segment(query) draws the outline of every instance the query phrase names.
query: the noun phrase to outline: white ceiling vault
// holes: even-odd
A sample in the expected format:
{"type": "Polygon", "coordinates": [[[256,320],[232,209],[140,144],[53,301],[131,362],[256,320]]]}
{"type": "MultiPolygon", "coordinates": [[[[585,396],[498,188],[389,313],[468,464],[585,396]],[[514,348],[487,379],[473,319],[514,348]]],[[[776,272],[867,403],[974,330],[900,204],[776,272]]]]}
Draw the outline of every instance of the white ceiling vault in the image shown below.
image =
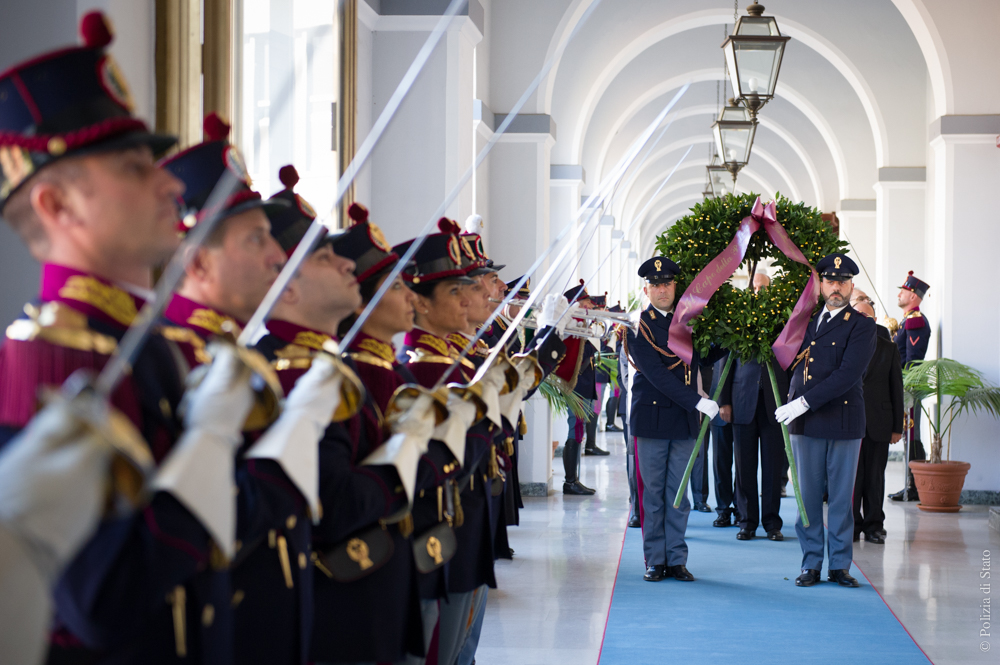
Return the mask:
{"type": "MultiPolygon", "coordinates": [[[[750,163],[739,176],[738,190],[773,195],[776,191],[826,211],[837,210],[844,199],[872,199],[880,167],[925,166],[928,120],[949,111],[954,102],[933,24],[927,21],[921,0],[767,0],[765,14],[775,16],[782,33],[792,37],[785,51],[775,99],[762,109],[750,163]]],[[[550,163],[582,165],[587,177],[584,193],[589,193],[683,85],[692,85],[667,118],[673,124],[639,169],[631,185],[617,190],[610,211],[638,248],[647,249],[654,238],[701,198],[723,71],[722,43],[733,24],[733,3],[716,0],[603,0],[565,51],[534,100],[536,113],[550,114],[559,130],[550,163]],[[654,194],[691,145],[692,151],[664,187],[654,194]]],[[[577,22],[595,0],[494,0],[490,88],[491,107],[498,110],[511,105],[533,72],[577,22]],[[503,38],[516,28],[518,39],[503,38]],[[519,65],[495,67],[502,61],[519,65]]],[[[739,15],[746,15],[747,0],[740,0],[739,15]]]]}

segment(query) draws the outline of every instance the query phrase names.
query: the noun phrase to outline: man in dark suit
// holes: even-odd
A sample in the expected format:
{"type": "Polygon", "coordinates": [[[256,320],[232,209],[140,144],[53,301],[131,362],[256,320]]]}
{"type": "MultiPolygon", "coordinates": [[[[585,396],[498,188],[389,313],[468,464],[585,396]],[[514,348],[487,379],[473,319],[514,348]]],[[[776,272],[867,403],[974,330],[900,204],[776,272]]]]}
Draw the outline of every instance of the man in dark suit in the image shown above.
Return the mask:
{"type": "Polygon", "coordinates": [[[696,353],[689,366],[669,349],[669,328],[672,320],[676,287],[674,279],[680,268],[667,257],[654,257],[642,263],[637,274],[646,280],[644,291],[651,304],[641,315],[638,333],[627,331],[627,350],[632,367],[631,402],[629,433],[635,437],[636,453],[642,485],[642,521],[644,554],[647,568],[644,579],[648,581],[660,581],[669,576],[682,581],[695,581],[686,567],[688,549],[684,539],[690,507],[687,497],[676,510],[672,505],[694,446],[699,423],[699,412],[711,418],[718,414],[718,406],[714,401],[701,397],[698,391],[698,369],[700,361],[696,353]]]}
{"type": "MultiPolygon", "coordinates": [[[[898,349],[892,342],[887,328],[878,324],[875,351],[864,378],[864,392],[866,411],[866,433],[861,446],[854,492],[854,540],[858,541],[864,532],[866,543],[884,544],[883,528],[884,524],[883,499],[889,444],[898,442],[902,438],[904,407],[902,373],[898,349]]],[[[861,299],[853,307],[861,314],[874,320],[875,314],[871,300],[861,299]]]]}
{"type": "MultiPolygon", "coordinates": [[[[777,407],[769,374],[761,364],[753,360],[745,363],[737,359],[725,384],[720,402],[720,408],[730,405],[734,434],[734,447],[737,472],[737,505],[740,516],[738,540],[750,540],[754,538],[758,524],[763,526],[769,540],[783,541],[781,530],[783,523],[779,513],[781,494],[781,459],[785,455],[781,430],[773,415],[777,407]],[[758,450],[761,480],[759,506],[757,480],[758,450]]],[[[779,395],[788,393],[788,380],[785,371],[772,359],[779,395]]]]}
{"type": "MultiPolygon", "coordinates": [[[[732,405],[720,404],[720,412],[711,422],[711,436],[713,452],[713,464],[717,505],[716,510],[718,516],[713,522],[714,527],[727,527],[738,525],[741,520],[738,508],[738,486],[736,481],[740,473],[737,467],[734,480],[734,432],[732,422],[732,405]]],[[[713,365],[710,395],[714,395],[726,359],[722,358],[713,365]]]]}
{"type": "Polygon", "coordinates": [[[792,365],[788,403],[775,411],[776,420],[789,426],[803,503],[810,525],[805,528],[801,514],[796,523],[796,531],[803,554],[800,576],[795,581],[796,586],[809,587],[819,582],[824,556],[823,493],[828,493],[827,535],[829,559],[828,580],[850,588],[860,585],[849,573],[853,551],[853,521],[852,504],[855,474],[866,420],[862,378],[875,350],[875,323],[852,309],[849,304],[854,275],[858,274],[857,265],[844,254],[827,255],[817,263],[816,269],[821,277],[820,291],[825,303],[810,319],[798,356],[792,365]]]}

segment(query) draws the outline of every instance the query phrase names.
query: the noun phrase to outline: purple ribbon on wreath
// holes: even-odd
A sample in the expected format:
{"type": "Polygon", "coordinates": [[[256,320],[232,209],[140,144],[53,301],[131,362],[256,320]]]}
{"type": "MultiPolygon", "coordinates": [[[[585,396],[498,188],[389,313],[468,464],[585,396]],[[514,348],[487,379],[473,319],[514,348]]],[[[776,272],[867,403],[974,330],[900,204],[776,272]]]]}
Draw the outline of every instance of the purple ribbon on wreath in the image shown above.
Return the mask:
{"type": "Polygon", "coordinates": [[[692,329],[688,322],[701,314],[711,297],[734,273],[743,260],[752,236],[762,225],[772,243],[787,257],[810,268],[811,274],[782,332],[772,346],[776,358],[782,368],[787,370],[797,354],[805,335],[808,324],[819,297],[819,280],[815,270],[776,219],[776,203],[773,201],[764,206],[758,196],[752,208],[751,214],[743,219],[734,237],[725,249],[702,269],[687,288],[677,304],[670,328],[670,349],[689,365],[693,357],[692,329]]]}

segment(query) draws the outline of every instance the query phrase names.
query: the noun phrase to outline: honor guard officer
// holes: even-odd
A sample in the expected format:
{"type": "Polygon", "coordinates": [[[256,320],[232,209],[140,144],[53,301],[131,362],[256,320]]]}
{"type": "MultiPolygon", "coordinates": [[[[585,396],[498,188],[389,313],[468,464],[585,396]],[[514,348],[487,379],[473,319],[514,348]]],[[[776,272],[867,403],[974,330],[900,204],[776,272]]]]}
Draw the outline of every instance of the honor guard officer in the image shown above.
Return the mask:
{"type": "MultiPolygon", "coordinates": [[[[931,330],[927,317],[920,312],[920,305],[930,286],[913,275],[913,271],[909,271],[908,275],[898,295],[898,305],[904,312],[903,320],[893,339],[897,346],[904,370],[913,362],[924,359],[928,348],[931,330]]],[[[922,410],[919,401],[909,410],[912,426],[906,435],[910,437],[908,449],[908,461],[921,460],[926,459],[925,449],[920,439],[920,424],[922,410]]],[[[896,501],[917,501],[919,497],[912,475],[907,468],[907,477],[908,491],[901,490],[889,497],[896,501]]]]}
{"type": "Polygon", "coordinates": [[[691,505],[685,495],[679,508],[672,507],[686,467],[694,447],[700,412],[712,418],[720,411],[716,402],[700,396],[697,383],[699,360],[696,354],[689,366],[670,351],[669,328],[672,321],[676,287],[674,279],[680,268],[670,259],[661,256],[649,259],[640,266],[637,274],[646,281],[644,292],[652,304],[641,314],[638,335],[630,330],[626,338],[629,361],[634,370],[631,383],[631,408],[628,433],[636,438],[636,452],[641,488],[643,544],[646,566],[645,581],[660,581],[669,576],[682,581],[695,581],[686,567],[688,549],[684,537],[691,505]]]}
{"type": "MultiPolygon", "coordinates": [[[[143,122],[132,116],[128,88],[105,48],[113,38],[105,16],[93,11],[80,21],[85,46],[65,49],[33,59],[0,75],[0,211],[42,266],[40,299],[26,308],[26,317],[9,328],[0,355],[0,422],[3,442],[33,419],[41,387],[57,388],[76,370],[100,371],[149,295],[153,267],[168,260],[178,245],[176,203],[184,184],[156,167],[153,155],[170,147],[176,139],[150,133],[143,122]]],[[[54,662],[166,663],[184,655],[190,662],[229,663],[233,661],[229,582],[225,561],[232,545],[200,517],[213,509],[211,495],[184,496],[162,481],[164,469],[212,480],[202,468],[207,455],[239,434],[219,416],[238,417],[251,407],[250,387],[234,379],[231,362],[214,366],[196,393],[182,433],[177,411],[183,389],[182,376],[175,359],[179,351],[163,336],[153,333],[109,400],[135,426],[138,445],[158,468],[141,511],[106,515],[77,556],[68,561],[86,533],[69,528],[63,533],[36,532],[60,556],[50,564],[70,563],[54,588],[56,614],[49,658],[54,662]]],[[[63,508],[92,525],[92,507],[84,502],[63,508]]],[[[45,496],[50,502],[68,496],[65,488],[45,496]]],[[[63,525],[56,520],[46,523],[49,530],[63,525]]]]}
{"type": "Polygon", "coordinates": [[[854,276],[858,274],[858,266],[848,256],[837,253],[826,256],[817,263],[824,305],[813,315],[791,372],[788,403],[776,409],[775,418],[779,423],[788,424],[804,505],[811,525],[804,527],[801,514],[796,522],[796,531],[803,554],[801,575],[795,581],[796,586],[809,587],[819,582],[824,556],[823,495],[828,493],[827,540],[829,557],[828,580],[850,588],[860,586],[850,574],[854,522],[852,502],[860,447],[866,428],[863,376],[875,349],[876,327],[874,321],[858,313],[849,305],[854,276]]]}

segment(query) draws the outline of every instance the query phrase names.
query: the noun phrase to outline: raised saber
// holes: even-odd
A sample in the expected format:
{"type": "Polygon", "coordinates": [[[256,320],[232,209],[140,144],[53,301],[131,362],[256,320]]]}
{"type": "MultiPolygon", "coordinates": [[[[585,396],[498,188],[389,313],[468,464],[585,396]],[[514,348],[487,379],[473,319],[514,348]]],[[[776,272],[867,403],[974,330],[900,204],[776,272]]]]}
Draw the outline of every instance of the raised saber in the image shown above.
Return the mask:
{"type": "MultiPolygon", "coordinates": [[[[338,181],[336,197],[331,210],[336,210],[350,185],[366,162],[425,65],[446,31],[451,20],[469,0],[452,0],[448,7],[423,45],[350,163],[338,181]]],[[[240,345],[247,346],[254,340],[288,283],[295,275],[299,267],[309,254],[321,232],[336,228],[329,216],[323,219],[317,218],[312,223],[237,340],[240,345]]]]}
{"type": "MultiPolygon", "coordinates": [[[[504,120],[470,166],[421,229],[420,233],[384,280],[379,288],[340,343],[340,348],[348,348],[381,299],[418,250],[435,224],[459,195],[477,167],[479,166],[509,127],[514,119],[551,69],[554,64],[602,0],[597,0],[588,7],[575,27],[563,40],[550,57],[546,60],[541,69],[515,104],[504,120]]],[[[451,367],[443,376],[451,374],[451,367]]]]}

